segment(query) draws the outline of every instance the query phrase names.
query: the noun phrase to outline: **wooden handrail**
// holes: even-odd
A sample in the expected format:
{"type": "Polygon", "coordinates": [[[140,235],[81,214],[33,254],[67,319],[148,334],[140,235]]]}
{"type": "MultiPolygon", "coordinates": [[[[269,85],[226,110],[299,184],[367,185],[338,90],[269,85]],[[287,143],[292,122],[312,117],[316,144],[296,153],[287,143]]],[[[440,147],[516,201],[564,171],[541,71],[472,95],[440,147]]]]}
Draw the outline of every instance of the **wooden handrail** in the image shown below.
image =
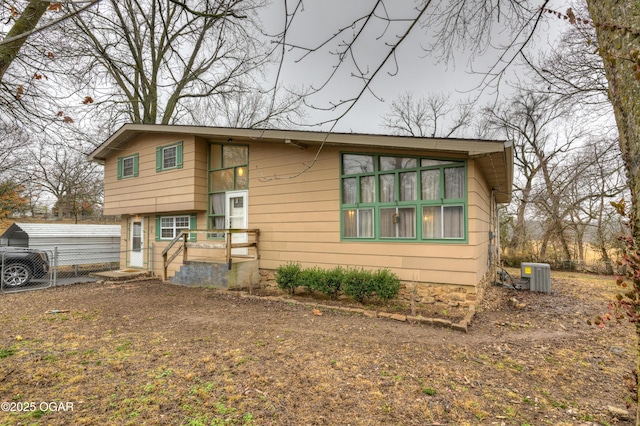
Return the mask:
{"type": "Polygon", "coordinates": [[[183,230],[168,244],[162,252],[163,262],[163,278],[166,282],[168,278],[168,266],[183,252],[183,265],[187,260],[187,245],[189,233],[205,233],[209,234],[216,233],[225,233],[225,243],[224,243],[226,263],[231,267],[232,257],[231,252],[233,248],[244,248],[255,247],[256,251],[256,259],[259,259],[258,247],[259,233],[259,229],[211,229],[199,230],[183,230]],[[232,243],[232,234],[243,233],[255,235],[255,242],[247,243],[232,243]],[[170,250],[182,239],[182,243],[170,257],[169,255],[170,250]]]}

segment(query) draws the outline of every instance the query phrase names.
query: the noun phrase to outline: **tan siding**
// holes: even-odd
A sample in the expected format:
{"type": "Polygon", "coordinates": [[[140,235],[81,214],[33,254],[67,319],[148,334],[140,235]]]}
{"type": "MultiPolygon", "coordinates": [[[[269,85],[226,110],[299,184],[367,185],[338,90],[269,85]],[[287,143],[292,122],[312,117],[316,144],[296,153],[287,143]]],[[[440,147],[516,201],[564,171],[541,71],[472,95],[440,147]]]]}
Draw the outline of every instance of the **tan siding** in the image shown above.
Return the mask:
{"type": "MultiPolygon", "coordinates": [[[[271,269],[290,261],[300,262],[304,266],[318,266],[328,268],[337,265],[375,269],[388,266],[404,280],[414,280],[450,284],[475,285],[484,271],[477,271],[480,253],[487,250],[476,246],[486,244],[484,212],[473,212],[477,207],[486,208],[486,203],[482,199],[486,190],[482,176],[476,176],[473,162],[469,162],[469,244],[374,242],[340,242],[340,208],[339,149],[325,146],[313,168],[294,179],[287,179],[286,175],[296,173],[304,167],[302,163],[313,157],[305,151],[297,151],[291,147],[264,144],[251,149],[251,177],[249,207],[250,227],[260,228],[261,267],[271,269]]],[[[391,152],[384,150],[371,150],[370,152],[391,152]]],[[[405,153],[415,155],[415,151],[405,153]]]]}
{"type": "MultiPolygon", "coordinates": [[[[249,228],[260,228],[260,268],[273,269],[289,261],[298,261],[304,266],[318,266],[329,268],[338,265],[373,269],[389,267],[404,280],[468,286],[475,286],[487,269],[487,251],[489,228],[489,203],[490,189],[474,161],[468,161],[468,243],[344,242],[340,240],[340,210],[339,149],[333,146],[324,146],[312,168],[294,178],[289,178],[299,173],[312,162],[317,153],[316,147],[302,150],[283,144],[237,141],[250,144],[249,183],[250,187],[248,204],[249,228]]],[[[140,178],[119,181],[115,179],[115,159],[106,163],[105,191],[110,211],[150,214],[149,234],[154,248],[152,262],[155,274],[162,275],[161,251],[168,244],[163,241],[153,241],[155,221],[154,212],[176,214],[198,211],[198,229],[206,229],[207,189],[207,141],[193,138],[184,138],[184,169],[176,173],[155,173],[155,147],[176,141],[149,137],[140,139],[123,150],[123,154],[138,152],[140,156],[140,178]]],[[[411,150],[395,151],[379,149],[341,150],[350,152],[391,153],[415,155],[420,153],[411,150]]],[[[458,155],[439,155],[444,158],[462,158],[458,155]]]]}
{"type": "Polygon", "coordinates": [[[105,214],[110,215],[146,213],[179,210],[177,209],[198,210],[206,209],[206,196],[204,200],[202,193],[196,194],[196,190],[201,191],[202,183],[202,177],[196,178],[196,163],[200,168],[203,148],[199,148],[198,155],[196,155],[196,145],[194,136],[181,138],[152,135],[141,137],[131,142],[121,150],[117,156],[107,158],[105,165],[105,214]],[[170,144],[183,141],[183,168],[156,173],[156,147],[170,144]],[[138,153],[139,173],[138,177],[117,180],[117,158],[138,153]]]}
{"type": "Polygon", "coordinates": [[[473,179],[470,179],[470,194],[473,194],[473,220],[469,221],[473,223],[474,231],[472,240],[470,236],[470,242],[473,241],[473,247],[475,247],[475,262],[476,280],[480,281],[488,268],[488,260],[490,221],[490,199],[491,195],[485,177],[480,173],[476,163],[470,160],[470,168],[473,179]]]}

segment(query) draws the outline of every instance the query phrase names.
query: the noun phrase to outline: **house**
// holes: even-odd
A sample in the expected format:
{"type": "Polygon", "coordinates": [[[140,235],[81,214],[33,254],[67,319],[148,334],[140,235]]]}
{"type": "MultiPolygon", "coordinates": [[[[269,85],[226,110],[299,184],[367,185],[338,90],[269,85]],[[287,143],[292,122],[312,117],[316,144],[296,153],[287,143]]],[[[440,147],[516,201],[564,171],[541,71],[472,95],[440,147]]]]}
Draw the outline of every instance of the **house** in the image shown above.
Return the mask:
{"type": "MultiPolygon", "coordinates": [[[[232,256],[250,257],[248,250],[257,249],[255,264],[262,282],[273,281],[273,270],[288,262],[298,262],[304,267],[332,268],[337,265],[369,269],[390,268],[404,283],[415,283],[421,301],[447,300],[462,304],[474,303],[491,277],[499,254],[497,205],[510,201],[513,175],[513,151],[509,141],[451,139],[279,130],[260,130],[232,128],[126,124],[92,152],[88,159],[105,163],[104,215],[122,215],[122,247],[127,247],[120,265],[147,269],[162,277],[168,245],[184,230],[190,229],[190,251],[230,247],[225,241],[225,229],[256,229],[255,238],[233,234],[230,240],[234,245],[232,256]]],[[[166,265],[166,279],[174,279],[183,265],[166,265]]]]}

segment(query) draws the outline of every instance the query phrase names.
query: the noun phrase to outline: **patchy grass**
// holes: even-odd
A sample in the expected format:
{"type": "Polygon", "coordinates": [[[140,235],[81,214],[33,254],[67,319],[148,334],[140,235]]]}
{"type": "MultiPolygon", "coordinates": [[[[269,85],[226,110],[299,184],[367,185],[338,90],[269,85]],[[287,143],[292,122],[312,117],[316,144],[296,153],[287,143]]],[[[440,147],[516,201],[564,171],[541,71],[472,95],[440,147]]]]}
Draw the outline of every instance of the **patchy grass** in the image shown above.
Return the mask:
{"type": "Polygon", "coordinates": [[[316,316],[312,303],[307,306],[252,299],[204,288],[189,288],[148,281],[110,286],[90,284],[12,294],[0,294],[0,394],[13,410],[0,411],[0,424],[91,425],[95,424],[258,425],[301,424],[451,424],[564,425],[597,422],[601,424],[632,424],[632,420],[615,420],[607,410],[608,405],[624,408],[629,402],[631,418],[635,413],[626,378],[634,367],[634,328],[628,325],[603,329],[586,325],[586,320],[604,312],[615,291],[614,279],[570,273],[553,273],[552,294],[540,294],[490,287],[468,333],[328,311],[316,316]],[[45,314],[50,309],[69,309],[67,314],[45,314]],[[508,302],[515,297],[521,306],[508,302]]]}

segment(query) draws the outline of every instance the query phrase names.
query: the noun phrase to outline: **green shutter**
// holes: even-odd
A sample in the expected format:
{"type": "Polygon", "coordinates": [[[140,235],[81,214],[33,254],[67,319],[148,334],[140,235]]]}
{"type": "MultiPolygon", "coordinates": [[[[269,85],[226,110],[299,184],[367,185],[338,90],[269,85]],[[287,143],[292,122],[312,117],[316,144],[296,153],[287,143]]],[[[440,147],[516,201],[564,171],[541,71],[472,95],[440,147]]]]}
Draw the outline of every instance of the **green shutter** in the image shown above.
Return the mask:
{"type": "Polygon", "coordinates": [[[123,159],[122,156],[121,158],[120,156],[117,161],[117,179],[120,180],[122,179],[123,159]]]}
{"type": "Polygon", "coordinates": [[[158,172],[162,171],[162,165],[163,167],[162,158],[162,153],[163,147],[157,147],[156,150],[156,172],[158,172]]]}
{"type": "Polygon", "coordinates": [[[134,153],[134,166],[133,164],[134,170],[134,177],[138,177],[139,171],[139,157],[137,152],[135,155],[134,153]]]}
{"type": "Polygon", "coordinates": [[[183,166],[183,142],[181,141],[176,144],[177,147],[176,152],[176,167],[178,168],[182,168],[183,166]]]}
{"type": "Polygon", "coordinates": [[[155,240],[158,241],[159,241],[161,236],[160,233],[160,216],[155,216],[155,240]]]}
{"type": "MultiPolygon", "coordinates": [[[[197,215],[195,214],[191,214],[190,217],[190,229],[193,230],[197,229],[197,215]]],[[[197,239],[197,233],[191,233],[189,237],[189,241],[194,243],[197,239]]]]}

